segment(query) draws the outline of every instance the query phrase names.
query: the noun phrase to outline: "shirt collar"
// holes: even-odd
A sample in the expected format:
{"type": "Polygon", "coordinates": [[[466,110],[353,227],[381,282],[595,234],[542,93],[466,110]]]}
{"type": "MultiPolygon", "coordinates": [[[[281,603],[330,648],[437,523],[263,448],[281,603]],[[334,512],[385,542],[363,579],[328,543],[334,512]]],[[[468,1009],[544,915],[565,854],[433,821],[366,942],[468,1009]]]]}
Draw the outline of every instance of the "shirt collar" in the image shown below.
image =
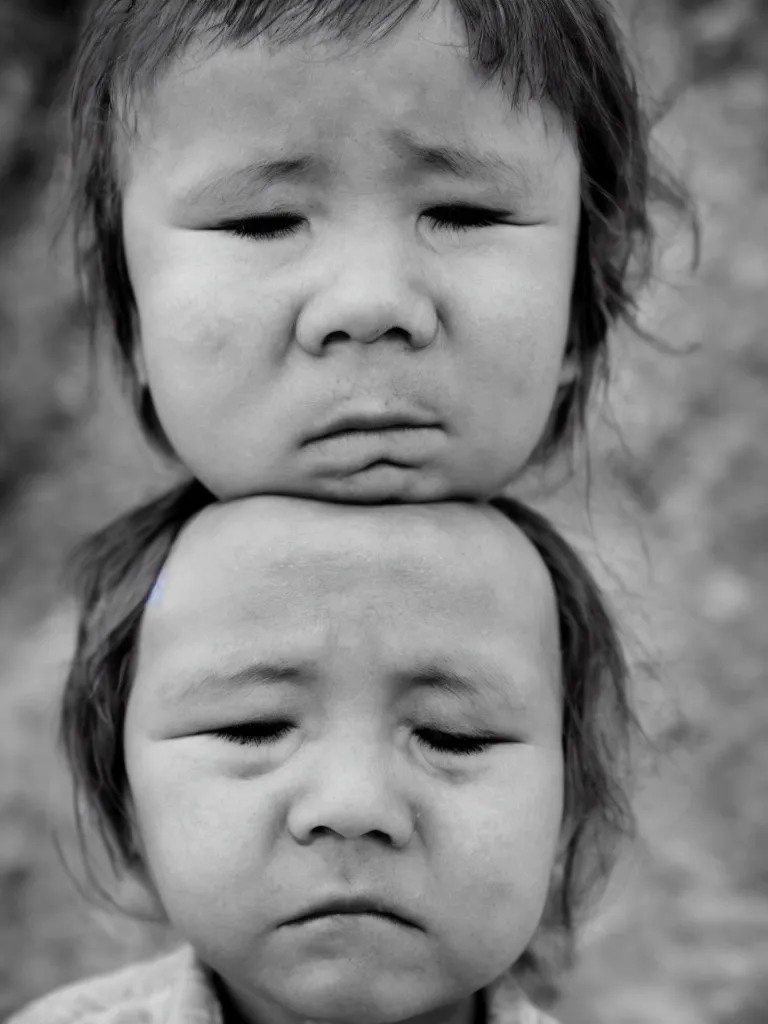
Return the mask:
{"type": "Polygon", "coordinates": [[[168,1009],[167,1024],[223,1024],[222,1010],[214,989],[209,971],[200,962],[190,947],[184,947],[179,956],[177,980],[173,987],[168,1009]]]}

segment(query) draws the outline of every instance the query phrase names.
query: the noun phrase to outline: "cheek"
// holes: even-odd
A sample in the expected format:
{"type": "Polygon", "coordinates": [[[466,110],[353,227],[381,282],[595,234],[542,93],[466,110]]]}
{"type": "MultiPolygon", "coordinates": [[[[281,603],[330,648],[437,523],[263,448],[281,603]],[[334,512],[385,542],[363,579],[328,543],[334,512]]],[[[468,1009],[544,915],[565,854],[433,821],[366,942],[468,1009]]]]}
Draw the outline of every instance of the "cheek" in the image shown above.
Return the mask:
{"type": "Polygon", "coordinates": [[[488,945],[509,942],[514,946],[520,929],[525,944],[535,928],[542,912],[557,849],[563,806],[563,781],[562,760],[557,750],[527,749],[512,757],[506,771],[501,769],[492,779],[446,809],[446,821],[452,835],[441,843],[446,875],[450,880],[445,890],[461,927],[476,941],[488,945]]]}
{"type": "Polygon", "coordinates": [[[153,246],[147,246],[143,235],[131,245],[126,237],[129,270],[138,309],[142,353],[157,387],[182,394],[204,380],[212,395],[218,391],[230,398],[263,379],[270,365],[277,361],[289,317],[284,303],[259,286],[260,275],[237,254],[237,245],[225,238],[221,242],[207,233],[166,228],[152,232],[153,246]]]}
{"type": "Polygon", "coordinates": [[[537,387],[553,387],[561,366],[569,326],[573,271],[573,256],[570,241],[552,232],[510,253],[501,251],[480,266],[468,266],[455,292],[455,317],[458,337],[466,342],[464,354],[474,375],[483,377],[489,386],[513,395],[535,396],[537,387]]]}
{"type": "Polygon", "coordinates": [[[239,315],[237,297],[229,283],[218,288],[206,275],[188,276],[176,271],[158,279],[139,296],[140,345],[148,383],[160,420],[174,447],[185,460],[205,459],[197,471],[213,464],[220,454],[212,454],[221,438],[225,443],[235,437],[259,437],[263,452],[275,418],[267,414],[280,379],[279,330],[254,313],[239,315]],[[242,422],[250,423],[250,431],[237,426],[242,422]]]}
{"type": "Polygon", "coordinates": [[[148,868],[167,912],[176,925],[187,915],[191,905],[232,920],[237,920],[239,901],[261,875],[274,825],[268,801],[255,799],[255,787],[213,771],[197,756],[183,754],[183,741],[170,741],[164,744],[144,746],[126,756],[130,788],[137,825],[148,868]]]}

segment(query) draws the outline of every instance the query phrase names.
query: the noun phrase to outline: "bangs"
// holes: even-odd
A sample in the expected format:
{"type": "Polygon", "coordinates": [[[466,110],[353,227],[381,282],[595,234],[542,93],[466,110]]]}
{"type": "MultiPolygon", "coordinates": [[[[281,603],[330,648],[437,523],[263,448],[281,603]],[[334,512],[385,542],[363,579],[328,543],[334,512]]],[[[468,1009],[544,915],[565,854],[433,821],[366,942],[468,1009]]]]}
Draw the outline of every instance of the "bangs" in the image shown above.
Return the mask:
{"type": "Polygon", "coordinates": [[[166,0],[161,5],[154,0],[137,0],[129,17],[123,17],[124,33],[120,41],[119,83],[130,91],[150,85],[169,61],[182,53],[198,38],[214,49],[224,45],[244,46],[263,35],[271,45],[281,45],[317,35],[328,39],[373,41],[386,35],[420,5],[421,0],[341,0],[216,0],[166,0]]]}
{"type": "MultiPolygon", "coordinates": [[[[227,45],[243,46],[261,37],[276,46],[318,36],[325,40],[372,44],[388,35],[411,14],[432,12],[442,0],[212,0],[134,0],[127,13],[124,3],[114,3],[112,60],[101,85],[110,92],[112,112],[116,94],[126,101],[140,89],[149,88],[166,65],[198,39],[214,48],[227,45]]],[[[459,17],[467,36],[468,58],[481,76],[499,79],[514,106],[523,98],[551,102],[569,123],[588,97],[598,92],[594,72],[602,67],[608,22],[599,2],[584,6],[558,0],[451,0],[451,7],[459,17]]],[[[104,55],[103,33],[98,46],[104,55]]]]}

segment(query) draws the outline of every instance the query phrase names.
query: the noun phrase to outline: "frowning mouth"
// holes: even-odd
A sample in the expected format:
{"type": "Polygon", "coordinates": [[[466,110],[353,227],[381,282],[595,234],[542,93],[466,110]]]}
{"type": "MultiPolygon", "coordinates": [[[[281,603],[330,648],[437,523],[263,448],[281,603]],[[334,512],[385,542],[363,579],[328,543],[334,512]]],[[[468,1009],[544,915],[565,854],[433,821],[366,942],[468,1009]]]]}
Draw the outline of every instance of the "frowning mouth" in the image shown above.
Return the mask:
{"type": "Polygon", "coordinates": [[[358,435],[377,435],[383,438],[389,436],[393,437],[398,434],[405,434],[441,430],[441,425],[438,421],[419,417],[387,415],[358,415],[338,418],[322,428],[319,432],[309,437],[303,444],[307,446],[358,435]]]}
{"type": "Polygon", "coordinates": [[[405,927],[414,928],[420,928],[412,919],[403,916],[393,908],[373,900],[349,898],[329,900],[311,907],[302,913],[284,923],[288,925],[299,925],[326,918],[346,916],[362,917],[367,916],[380,918],[405,927]]]}

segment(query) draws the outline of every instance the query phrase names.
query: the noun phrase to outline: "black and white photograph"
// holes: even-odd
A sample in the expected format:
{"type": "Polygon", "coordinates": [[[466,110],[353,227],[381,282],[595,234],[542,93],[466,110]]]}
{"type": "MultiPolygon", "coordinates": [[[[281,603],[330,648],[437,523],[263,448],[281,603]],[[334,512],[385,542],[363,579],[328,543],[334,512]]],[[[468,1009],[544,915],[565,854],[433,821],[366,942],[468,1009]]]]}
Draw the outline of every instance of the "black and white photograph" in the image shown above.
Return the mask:
{"type": "Polygon", "coordinates": [[[0,0],[0,1019],[11,1024],[768,1024],[768,5],[762,0],[0,0]]]}

